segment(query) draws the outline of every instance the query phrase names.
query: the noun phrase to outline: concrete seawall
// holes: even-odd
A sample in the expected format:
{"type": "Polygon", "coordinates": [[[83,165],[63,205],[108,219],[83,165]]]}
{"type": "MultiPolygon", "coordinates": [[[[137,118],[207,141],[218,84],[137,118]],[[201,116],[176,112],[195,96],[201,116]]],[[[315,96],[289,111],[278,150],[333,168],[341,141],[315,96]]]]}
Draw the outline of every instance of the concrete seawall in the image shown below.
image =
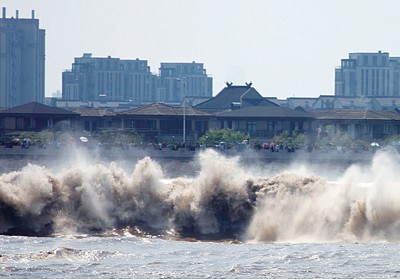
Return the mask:
{"type": "MultiPolygon", "coordinates": [[[[7,157],[61,157],[70,156],[75,153],[79,154],[84,152],[89,155],[110,159],[130,159],[135,160],[144,158],[146,156],[157,159],[192,160],[202,149],[191,151],[187,149],[181,149],[174,151],[169,149],[157,150],[149,148],[148,149],[134,148],[124,149],[117,147],[113,147],[110,149],[100,149],[102,148],[91,149],[84,147],[69,148],[65,147],[60,148],[50,147],[45,149],[34,146],[27,148],[23,148],[19,146],[15,146],[11,149],[0,145],[0,156],[7,157]]],[[[295,152],[289,152],[282,150],[278,152],[272,152],[269,150],[259,150],[247,149],[242,151],[228,150],[219,152],[229,157],[238,156],[245,161],[280,162],[292,162],[333,163],[338,164],[367,163],[371,161],[375,153],[374,151],[365,151],[359,152],[349,151],[345,152],[331,151],[326,152],[317,150],[310,152],[303,150],[298,150],[295,152]]]]}

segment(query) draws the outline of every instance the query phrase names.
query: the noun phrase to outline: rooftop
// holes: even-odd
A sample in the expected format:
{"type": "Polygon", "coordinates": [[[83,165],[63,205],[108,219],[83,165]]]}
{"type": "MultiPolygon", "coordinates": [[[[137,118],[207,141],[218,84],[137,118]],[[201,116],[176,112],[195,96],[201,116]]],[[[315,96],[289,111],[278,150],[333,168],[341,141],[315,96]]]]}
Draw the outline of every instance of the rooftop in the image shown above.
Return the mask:
{"type": "MultiPolygon", "coordinates": [[[[153,103],[147,105],[127,110],[119,112],[118,115],[137,115],[158,116],[162,115],[169,116],[179,115],[183,115],[184,107],[174,107],[166,105],[162,103],[153,103]]],[[[194,109],[191,107],[185,107],[185,115],[190,116],[209,116],[209,114],[205,112],[198,110],[194,109]]]]}

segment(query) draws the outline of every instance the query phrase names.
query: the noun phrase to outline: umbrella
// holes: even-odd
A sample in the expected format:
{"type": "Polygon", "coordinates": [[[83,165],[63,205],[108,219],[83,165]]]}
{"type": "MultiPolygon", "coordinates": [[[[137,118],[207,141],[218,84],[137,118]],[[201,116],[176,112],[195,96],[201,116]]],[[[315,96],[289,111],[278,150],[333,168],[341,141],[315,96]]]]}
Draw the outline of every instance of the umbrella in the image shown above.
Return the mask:
{"type": "Polygon", "coordinates": [[[379,143],[375,142],[371,143],[370,145],[374,147],[375,145],[375,147],[379,147],[380,146],[379,143]]]}
{"type": "Polygon", "coordinates": [[[85,142],[84,143],[89,141],[87,137],[82,136],[82,137],[79,138],[81,142],[85,142]]]}

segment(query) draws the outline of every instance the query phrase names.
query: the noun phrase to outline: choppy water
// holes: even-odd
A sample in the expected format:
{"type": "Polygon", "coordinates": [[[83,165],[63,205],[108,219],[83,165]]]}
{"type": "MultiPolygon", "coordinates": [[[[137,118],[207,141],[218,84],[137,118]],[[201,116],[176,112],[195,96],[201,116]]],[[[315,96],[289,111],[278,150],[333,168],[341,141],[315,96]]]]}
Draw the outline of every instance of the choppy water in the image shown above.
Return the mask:
{"type": "Polygon", "coordinates": [[[385,243],[282,243],[256,244],[246,243],[236,244],[212,242],[194,242],[165,240],[157,238],[117,237],[92,237],[81,238],[61,237],[44,238],[30,237],[1,237],[0,278],[25,278],[398,278],[400,274],[400,264],[398,258],[399,244],[385,243]]]}
{"type": "Polygon", "coordinates": [[[60,160],[32,160],[26,166],[26,159],[2,158],[0,181],[0,230],[1,238],[0,277],[25,278],[206,278],[391,278],[400,276],[400,262],[398,258],[400,235],[400,189],[398,172],[400,166],[399,155],[393,151],[378,153],[369,165],[335,169],[330,166],[264,165],[257,163],[242,165],[238,158],[227,158],[213,151],[206,151],[194,162],[167,162],[159,163],[148,158],[133,163],[126,159],[111,163],[85,157],[81,152],[60,160]]]}

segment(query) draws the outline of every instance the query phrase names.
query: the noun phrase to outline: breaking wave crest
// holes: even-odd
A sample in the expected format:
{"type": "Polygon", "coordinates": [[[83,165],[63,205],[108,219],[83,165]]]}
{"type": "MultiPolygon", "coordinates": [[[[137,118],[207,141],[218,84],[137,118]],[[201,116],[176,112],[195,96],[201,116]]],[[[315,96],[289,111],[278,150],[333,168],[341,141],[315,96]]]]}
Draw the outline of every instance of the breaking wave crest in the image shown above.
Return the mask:
{"type": "Polygon", "coordinates": [[[48,251],[43,251],[26,253],[12,254],[8,254],[0,255],[0,261],[19,263],[17,262],[33,262],[49,260],[51,261],[58,260],[66,260],[71,262],[75,262],[88,261],[95,262],[106,258],[113,253],[109,252],[96,250],[87,251],[89,250],[81,250],[65,247],[58,247],[48,251]]]}
{"type": "Polygon", "coordinates": [[[352,165],[333,182],[314,174],[287,170],[269,177],[257,175],[240,164],[239,158],[228,158],[212,150],[198,154],[199,173],[194,177],[165,178],[161,166],[149,157],[140,160],[130,174],[115,163],[108,165],[99,164],[71,168],[55,173],[43,167],[29,164],[21,170],[0,175],[0,234],[43,236],[71,234],[88,234],[125,233],[214,240],[234,239],[239,241],[274,242],[388,241],[400,241],[400,187],[397,181],[400,164],[397,152],[378,152],[369,166],[352,165]]]}

